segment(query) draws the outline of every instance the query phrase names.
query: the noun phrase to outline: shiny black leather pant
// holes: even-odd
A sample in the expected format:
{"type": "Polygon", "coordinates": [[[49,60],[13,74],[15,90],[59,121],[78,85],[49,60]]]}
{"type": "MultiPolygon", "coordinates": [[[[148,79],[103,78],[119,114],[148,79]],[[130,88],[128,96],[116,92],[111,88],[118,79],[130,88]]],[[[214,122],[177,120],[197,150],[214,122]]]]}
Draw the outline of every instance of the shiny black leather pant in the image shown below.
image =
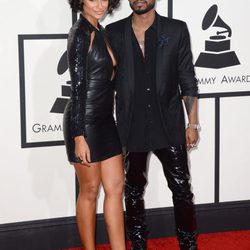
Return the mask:
{"type": "MultiPolygon", "coordinates": [[[[172,196],[173,200],[177,235],[179,241],[180,249],[191,250],[196,249],[195,231],[196,227],[195,214],[193,204],[193,194],[189,183],[190,177],[187,162],[187,154],[185,145],[181,145],[176,147],[170,147],[153,151],[162,164],[164,173],[169,187],[172,192],[172,196]]],[[[128,235],[132,243],[132,250],[142,250],[147,249],[146,244],[147,230],[145,218],[144,199],[144,191],[147,180],[147,163],[149,152],[128,152],[125,159],[126,173],[125,193],[126,215],[126,223],[128,235]]]]}

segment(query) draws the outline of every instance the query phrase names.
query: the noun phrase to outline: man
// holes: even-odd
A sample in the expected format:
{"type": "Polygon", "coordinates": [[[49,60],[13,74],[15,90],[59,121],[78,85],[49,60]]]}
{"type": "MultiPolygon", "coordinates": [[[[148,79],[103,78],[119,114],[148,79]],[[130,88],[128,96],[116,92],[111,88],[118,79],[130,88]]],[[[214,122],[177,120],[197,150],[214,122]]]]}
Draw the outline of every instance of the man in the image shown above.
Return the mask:
{"type": "Polygon", "coordinates": [[[172,192],[178,241],[181,249],[197,250],[195,231],[196,227],[193,203],[193,194],[190,188],[190,178],[187,163],[187,151],[196,145],[198,138],[197,97],[197,82],[195,77],[188,30],[184,22],[159,16],[155,11],[155,0],[129,0],[133,13],[129,17],[109,25],[107,29],[118,64],[116,72],[116,112],[118,128],[122,144],[127,149],[126,162],[126,180],[125,187],[126,221],[128,234],[131,241],[133,250],[147,249],[146,242],[147,231],[146,226],[143,194],[147,180],[146,171],[148,154],[152,151],[161,162],[168,185],[172,192]],[[184,100],[185,107],[188,115],[189,123],[186,129],[185,128],[182,100],[184,100]]]}

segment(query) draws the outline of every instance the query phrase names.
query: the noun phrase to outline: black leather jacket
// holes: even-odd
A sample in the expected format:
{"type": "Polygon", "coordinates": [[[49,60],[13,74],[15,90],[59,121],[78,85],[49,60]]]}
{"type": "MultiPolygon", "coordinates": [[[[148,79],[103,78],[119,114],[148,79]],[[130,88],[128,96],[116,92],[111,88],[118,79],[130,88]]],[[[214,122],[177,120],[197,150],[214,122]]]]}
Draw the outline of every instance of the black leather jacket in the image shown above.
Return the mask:
{"type": "Polygon", "coordinates": [[[81,14],[80,17],[70,30],[68,37],[68,47],[67,47],[69,67],[69,71],[71,79],[71,99],[72,103],[71,112],[71,133],[72,137],[85,134],[85,124],[84,122],[86,109],[85,111],[86,100],[87,99],[83,97],[86,95],[87,81],[87,71],[86,67],[87,63],[87,56],[90,44],[91,38],[91,34],[94,28],[81,14]]]}

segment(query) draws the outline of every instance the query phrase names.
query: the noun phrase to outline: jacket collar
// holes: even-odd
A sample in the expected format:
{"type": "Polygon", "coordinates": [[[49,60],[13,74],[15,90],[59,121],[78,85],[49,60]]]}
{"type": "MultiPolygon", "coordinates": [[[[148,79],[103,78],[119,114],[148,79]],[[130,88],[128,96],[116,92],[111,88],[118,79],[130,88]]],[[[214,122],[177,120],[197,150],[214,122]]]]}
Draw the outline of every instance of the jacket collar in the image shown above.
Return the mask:
{"type": "Polygon", "coordinates": [[[93,25],[81,14],[80,13],[79,20],[80,22],[84,24],[92,31],[96,31],[96,30],[100,31],[104,29],[103,28],[99,23],[98,21],[97,28],[93,25]]]}

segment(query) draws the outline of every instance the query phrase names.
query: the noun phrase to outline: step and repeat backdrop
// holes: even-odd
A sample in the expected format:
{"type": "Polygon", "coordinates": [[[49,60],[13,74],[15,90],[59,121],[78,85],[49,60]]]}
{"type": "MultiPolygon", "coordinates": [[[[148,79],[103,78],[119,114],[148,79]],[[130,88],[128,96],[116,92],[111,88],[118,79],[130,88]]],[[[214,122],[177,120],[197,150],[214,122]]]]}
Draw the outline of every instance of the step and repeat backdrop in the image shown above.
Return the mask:
{"type": "Polygon", "coordinates": [[[250,18],[248,13],[249,3],[245,0],[239,2],[227,1],[203,1],[193,0],[186,2],[182,0],[175,0],[173,6],[173,17],[179,19],[185,20],[187,22],[191,35],[194,60],[200,91],[202,93],[234,92],[239,91],[250,91],[250,67],[248,39],[249,35],[247,31],[247,24],[250,18]]]}
{"type": "Polygon", "coordinates": [[[191,35],[193,58],[201,96],[200,103],[200,121],[202,126],[201,139],[198,150],[190,154],[192,166],[192,172],[194,188],[195,193],[198,194],[196,201],[201,199],[206,202],[208,197],[201,193],[202,189],[207,189],[209,197],[216,202],[246,200],[250,200],[250,191],[247,187],[247,181],[250,175],[249,167],[250,162],[247,156],[250,152],[247,142],[250,138],[248,131],[250,119],[249,111],[250,105],[250,49],[248,45],[249,35],[247,31],[247,24],[250,20],[249,11],[249,1],[245,0],[241,1],[214,1],[208,0],[204,1],[192,0],[188,1],[176,0],[173,3],[173,17],[179,19],[186,21],[191,35]],[[214,188],[214,193],[210,191],[214,188]],[[209,187],[208,183],[213,185],[209,187]]]}
{"type": "Polygon", "coordinates": [[[58,111],[57,101],[62,95],[62,86],[69,80],[67,74],[61,65],[60,60],[65,51],[66,43],[66,35],[72,23],[71,12],[66,1],[57,0],[51,1],[27,1],[21,2],[17,0],[10,1],[0,0],[0,25],[1,29],[0,50],[1,58],[0,62],[1,106],[0,152],[1,156],[0,193],[1,200],[0,211],[0,223],[6,223],[69,216],[74,214],[75,191],[74,174],[72,168],[68,166],[64,152],[63,146],[57,146],[62,139],[62,128],[61,124],[62,114],[58,111]]]}
{"type": "MultiPolygon", "coordinates": [[[[0,143],[1,162],[0,167],[0,195],[1,199],[0,212],[0,224],[73,216],[75,215],[76,186],[74,168],[67,162],[62,133],[62,117],[64,108],[70,94],[70,81],[66,58],[67,34],[72,24],[72,14],[67,1],[56,0],[52,1],[47,0],[27,1],[26,2],[1,0],[0,17],[1,38],[0,43],[0,78],[2,94],[0,101],[1,116],[0,143]]],[[[191,37],[194,62],[201,96],[199,108],[200,123],[202,127],[198,148],[189,153],[191,174],[196,204],[210,203],[228,201],[250,200],[250,190],[247,186],[247,181],[250,175],[249,161],[250,148],[248,144],[250,137],[248,130],[250,122],[250,54],[247,27],[250,18],[247,11],[250,5],[246,0],[239,3],[221,1],[175,0],[174,2],[161,0],[157,2],[157,11],[162,15],[167,16],[169,12],[173,17],[187,22],[191,37]],[[172,7],[170,13],[168,4],[172,7]]],[[[151,155],[149,170],[149,181],[145,198],[147,208],[156,208],[172,206],[171,194],[167,187],[161,166],[156,157],[151,155]]],[[[131,12],[127,0],[122,0],[120,8],[102,21],[102,26],[128,16],[131,12]]],[[[103,190],[101,190],[98,205],[98,213],[102,213],[103,190]]]]}

